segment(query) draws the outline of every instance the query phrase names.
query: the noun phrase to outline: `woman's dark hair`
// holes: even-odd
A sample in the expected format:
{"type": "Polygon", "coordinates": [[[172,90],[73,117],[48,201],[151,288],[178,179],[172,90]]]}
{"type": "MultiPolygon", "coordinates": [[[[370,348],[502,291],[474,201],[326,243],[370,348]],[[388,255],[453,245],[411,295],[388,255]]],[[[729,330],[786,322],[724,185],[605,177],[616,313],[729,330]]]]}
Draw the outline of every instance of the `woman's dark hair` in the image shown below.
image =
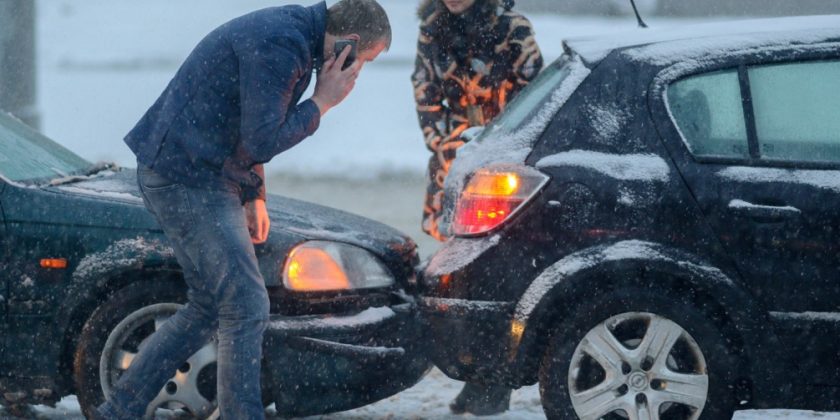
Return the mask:
{"type": "Polygon", "coordinates": [[[359,50],[368,49],[378,42],[384,41],[387,49],[389,49],[392,41],[392,31],[388,16],[380,4],[375,0],[342,0],[329,8],[326,31],[332,35],[342,36],[340,35],[358,34],[361,38],[358,46],[359,50]]]}
{"type": "Polygon", "coordinates": [[[474,51],[486,51],[489,46],[493,45],[498,34],[487,29],[495,24],[499,7],[509,10],[513,6],[514,0],[478,0],[466,11],[458,16],[450,13],[443,0],[422,0],[418,12],[423,23],[426,34],[434,39],[435,48],[455,58],[461,63],[465,63],[474,51]]]}
{"type": "MultiPolygon", "coordinates": [[[[483,5],[490,10],[494,10],[502,6],[506,10],[511,10],[515,4],[515,0],[476,0],[474,7],[477,5],[483,5]]],[[[445,7],[442,0],[422,0],[418,9],[418,13],[421,17],[426,16],[432,11],[432,7],[445,7]]]]}

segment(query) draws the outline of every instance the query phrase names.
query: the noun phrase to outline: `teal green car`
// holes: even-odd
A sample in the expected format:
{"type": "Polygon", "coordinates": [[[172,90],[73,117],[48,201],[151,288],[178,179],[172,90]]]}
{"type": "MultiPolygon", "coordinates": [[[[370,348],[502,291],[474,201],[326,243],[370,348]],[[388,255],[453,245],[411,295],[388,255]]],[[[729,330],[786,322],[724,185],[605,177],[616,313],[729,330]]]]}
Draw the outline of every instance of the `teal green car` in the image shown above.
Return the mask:
{"type": "MultiPolygon", "coordinates": [[[[0,296],[0,395],[5,405],[52,404],[67,395],[76,394],[85,414],[102,402],[109,388],[130,363],[145,339],[186,300],[180,269],[164,235],[138,195],[135,170],[90,163],[7,115],[0,113],[0,234],[3,244],[0,296]]],[[[430,366],[420,350],[421,335],[414,302],[416,247],[411,240],[391,228],[358,216],[279,196],[269,196],[268,205],[273,224],[267,243],[255,247],[272,303],[271,322],[265,337],[262,375],[265,404],[274,403],[280,415],[310,415],[350,409],[390,396],[416,383],[430,366]]],[[[149,408],[150,415],[156,410],[178,410],[198,418],[210,417],[215,409],[215,343],[211,341],[178,370],[149,408]]]]}

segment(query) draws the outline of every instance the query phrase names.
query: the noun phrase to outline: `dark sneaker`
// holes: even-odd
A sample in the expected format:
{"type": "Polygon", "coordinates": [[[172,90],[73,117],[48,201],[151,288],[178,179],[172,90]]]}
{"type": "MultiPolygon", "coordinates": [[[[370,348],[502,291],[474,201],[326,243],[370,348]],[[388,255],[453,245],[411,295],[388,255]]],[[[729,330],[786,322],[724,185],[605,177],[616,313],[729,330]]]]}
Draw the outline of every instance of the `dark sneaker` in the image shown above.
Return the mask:
{"type": "Polygon", "coordinates": [[[508,410],[511,393],[510,389],[502,386],[486,385],[470,383],[465,383],[464,387],[457,397],[449,405],[450,411],[454,414],[462,414],[469,413],[478,416],[485,416],[503,413],[508,410]]]}

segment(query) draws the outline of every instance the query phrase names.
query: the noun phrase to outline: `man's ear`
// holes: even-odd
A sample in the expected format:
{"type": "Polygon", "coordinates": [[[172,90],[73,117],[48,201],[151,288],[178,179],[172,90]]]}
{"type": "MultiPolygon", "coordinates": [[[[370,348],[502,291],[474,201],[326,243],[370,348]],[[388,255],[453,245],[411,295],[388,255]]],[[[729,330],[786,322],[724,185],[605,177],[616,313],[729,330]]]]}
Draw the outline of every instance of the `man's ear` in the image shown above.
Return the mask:
{"type": "Polygon", "coordinates": [[[353,40],[357,42],[359,42],[361,38],[360,35],[356,34],[351,34],[341,37],[344,39],[353,40]]]}

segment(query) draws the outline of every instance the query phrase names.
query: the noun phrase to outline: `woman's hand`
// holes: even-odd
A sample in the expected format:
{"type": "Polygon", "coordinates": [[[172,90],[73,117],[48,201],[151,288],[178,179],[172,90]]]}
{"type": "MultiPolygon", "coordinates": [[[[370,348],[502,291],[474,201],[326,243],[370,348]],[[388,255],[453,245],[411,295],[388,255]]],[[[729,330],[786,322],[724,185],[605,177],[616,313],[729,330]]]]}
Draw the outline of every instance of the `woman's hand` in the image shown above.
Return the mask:
{"type": "Polygon", "coordinates": [[[251,237],[252,244],[263,244],[267,239],[269,234],[270,224],[270,219],[266,207],[266,202],[262,199],[257,199],[245,204],[248,229],[251,237]]]}

